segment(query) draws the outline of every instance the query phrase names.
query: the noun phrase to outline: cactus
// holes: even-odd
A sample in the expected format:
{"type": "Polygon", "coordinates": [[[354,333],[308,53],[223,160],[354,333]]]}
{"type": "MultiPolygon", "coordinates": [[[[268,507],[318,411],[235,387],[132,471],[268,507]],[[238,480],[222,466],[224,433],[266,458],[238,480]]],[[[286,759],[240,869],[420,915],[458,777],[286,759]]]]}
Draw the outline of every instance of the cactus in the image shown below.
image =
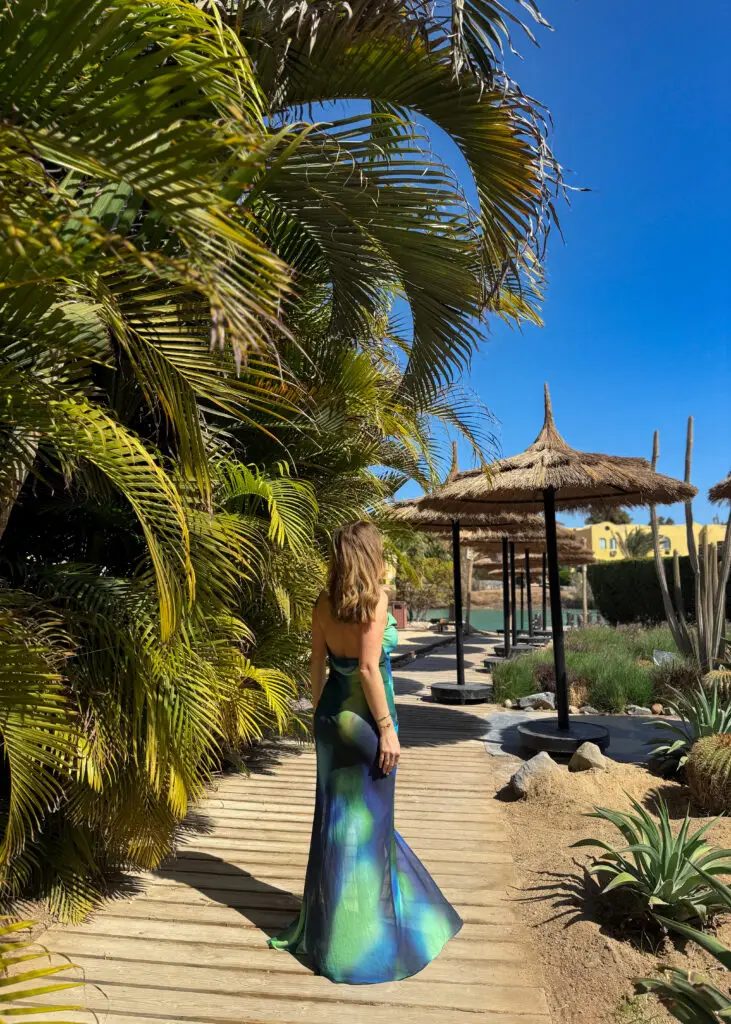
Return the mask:
{"type": "MultiPolygon", "coordinates": [[[[725,606],[726,588],[731,568],[731,512],[729,516],[724,541],[720,553],[715,543],[709,543],[706,532],[702,530],[698,544],[694,535],[692,501],[686,501],[685,514],[690,563],[695,579],[695,623],[691,624],[687,621],[681,589],[678,553],[673,554],[673,597],[667,582],[663,557],[661,553],[659,525],[655,507],[650,507],[650,520],[655,564],[666,617],[677,646],[682,655],[693,659],[704,674],[712,671],[722,661],[725,647],[725,606]]],[[[688,419],[685,465],[685,482],[690,484],[693,442],[693,416],[688,419]]],[[[659,438],[656,430],[653,445],[652,468],[656,469],[659,453],[659,438]]]]}
{"type": "Polygon", "coordinates": [[[702,681],[705,689],[710,690],[716,684],[720,698],[728,701],[731,697],[731,668],[725,666],[710,671],[704,675],[702,681]]]}
{"type": "Polygon", "coordinates": [[[685,764],[686,777],[694,804],[715,815],[731,810],[731,734],[723,733],[703,737],[696,742],[691,749],[685,764]]]}

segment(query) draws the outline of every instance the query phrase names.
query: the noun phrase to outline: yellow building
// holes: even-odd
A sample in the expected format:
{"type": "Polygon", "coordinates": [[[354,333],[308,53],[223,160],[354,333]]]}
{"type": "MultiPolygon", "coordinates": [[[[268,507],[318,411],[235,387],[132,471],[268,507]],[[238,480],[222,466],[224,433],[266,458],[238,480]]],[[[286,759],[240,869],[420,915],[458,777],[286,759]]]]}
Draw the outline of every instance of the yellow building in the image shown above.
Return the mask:
{"type": "MultiPolygon", "coordinates": [[[[650,525],[632,523],[628,524],[614,524],[609,521],[571,529],[582,541],[590,546],[596,559],[601,561],[626,558],[624,542],[628,534],[635,530],[639,530],[650,535],[650,525]]],[[[685,522],[672,525],[660,525],[660,545],[664,556],[671,556],[676,551],[681,555],[688,555],[687,534],[685,522]]],[[[697,542],[703,529],[707,530],[708,541],[721,543],[725,535],[725,524],[711,524],[706,526],[694,522],[693,529],[697,542]]],[[[647,554],[648,558],[652,557],[652,548],[647,554]]]]}

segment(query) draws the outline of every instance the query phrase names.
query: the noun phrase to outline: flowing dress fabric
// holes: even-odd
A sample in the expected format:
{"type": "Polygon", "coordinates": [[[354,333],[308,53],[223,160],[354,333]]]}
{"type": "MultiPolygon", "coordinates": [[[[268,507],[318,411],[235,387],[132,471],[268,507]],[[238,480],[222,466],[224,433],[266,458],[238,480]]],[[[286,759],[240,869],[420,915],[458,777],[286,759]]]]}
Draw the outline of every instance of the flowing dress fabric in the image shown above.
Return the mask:
{"type": "MultiPolygon", "coordinates": [[[[314,716],[317,768],[316,802],[303,901],[298,917],[278,936],[269,940],[270,947],[287,950],[308,962],[316,972],[336,982],[359,984],[399,980],[422,970],[460,929],[463,921],[438,888],[426,868],[394,828],[395,771],[385,776],[378,767],[378,731],[362,690],[357,659],[336,657],[329,652],[330,671],[314,716]]],[[[394,619],[390,614],[379,664],[394,725],[398,728],[389,655],[398,642],[394,619]]]]}

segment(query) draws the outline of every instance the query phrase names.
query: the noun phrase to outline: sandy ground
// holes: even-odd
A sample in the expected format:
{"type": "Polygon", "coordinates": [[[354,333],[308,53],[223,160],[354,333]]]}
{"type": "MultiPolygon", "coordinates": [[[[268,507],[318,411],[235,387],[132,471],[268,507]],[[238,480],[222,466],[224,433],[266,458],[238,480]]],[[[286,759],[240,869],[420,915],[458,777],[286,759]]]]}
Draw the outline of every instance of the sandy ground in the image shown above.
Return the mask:
{"type": "MultiPolygon", "coordinates": [[[[505,801],[520,880],[514,892],[515,903],[530,930],[537,955],[542,961],[552,1014],[557,1024],[663,1024],[674,1019],[661,1006],[645,997],[634,998],[632,978],[657,975],[659,963],[687,968],[691,966],[706,971],[724,991],[728,991],[728,975],[719,974],[718,965],[690,943],[684,952],[667,943],[663,949],[653,950],[647,937],[622,935],[621,914],[612,922],[612,907],[603,909],[594,889],[584,883],[584,868],[591,860],[592,850],[572,850],[569,845],[581,838],[597,837],[622,846],[620,834],[608,823],[584,816],[596,805],[629,811],[629,794],[652,810],[657,793],[662,795],[671,809],[674,829],[679,827],[689,801],[685,787],[666,782],[633,765],[614,765],[611,772],[568,773],[567,768],[549,783],[535,787],[527,800],[513,801],[502,791],[495,797],[505,801]]],[[[713,825],[708,838],[715,845],[731,847],[731,822],[724,819],[713,825]]],[[[507,780],[516,768],[515,760],[499,757],[495,762],[502,779],[507,780]]],[[[717,922],[717,936],[731,946],[731,920],[717,922]]],[[[698,816],[698,826],[709,819],[698,816]]]]}

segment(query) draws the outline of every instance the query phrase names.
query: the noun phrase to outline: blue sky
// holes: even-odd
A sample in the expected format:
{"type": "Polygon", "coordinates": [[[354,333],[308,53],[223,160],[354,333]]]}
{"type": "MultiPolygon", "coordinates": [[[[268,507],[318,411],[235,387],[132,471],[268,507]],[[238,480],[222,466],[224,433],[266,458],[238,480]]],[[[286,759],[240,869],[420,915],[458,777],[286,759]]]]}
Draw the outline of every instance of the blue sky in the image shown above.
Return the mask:
{"type": "MultiPolygon", "coordinates": [[[[556,31],[540,33],[540,48],[520,40],[523,63],[510,65],[522,88],[548,105],[555,121],[553,144],[571,183],[590,187],[560,211],[565,243],[555,234],[548,250],[548,292],[542,309],[546,326],[518,332],[496,324],[475,358],[467,381],[499,418],[499,439],[505,456],[521,451],[535,438],[542,421],[542,385],[549,382],[558,426],[568,442],[580,449],[650,457],[653,431],[660,430],[660,471],[682,476],[687,415],[695,415],[694,482],[701,492],[694,506],[697,521],[709,522],[716,509],[706,501],[706,491],[731,469],[731,353],[729,319],[731,140],[729,130],[731,79],[727,49],[731,31],[731,6],[727,0],[711,0],[692,9],[678,0],[546,0],[541,6],[556,31]]],[[[452,145],[430,127],[434,147],[465,181],[467,170],[452,145]]],[[[647,522],[645,510],[635,510],[635,521],[647,522]]],[[[562,514],[564,523],[581,522],[576,516],[562,514]]],[[[419,493],[411,484],[399,496],[419,493]]],[[[682,507],[669,513],[681,522],[682,507]]]]}

